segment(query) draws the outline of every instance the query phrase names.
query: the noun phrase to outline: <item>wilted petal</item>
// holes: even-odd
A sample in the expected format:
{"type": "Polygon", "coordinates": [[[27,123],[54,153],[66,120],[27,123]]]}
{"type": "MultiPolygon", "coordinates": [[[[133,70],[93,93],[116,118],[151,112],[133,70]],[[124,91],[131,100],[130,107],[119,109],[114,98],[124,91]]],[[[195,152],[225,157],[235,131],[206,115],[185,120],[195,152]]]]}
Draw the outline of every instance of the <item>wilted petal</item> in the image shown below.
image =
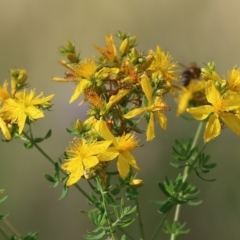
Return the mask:
{"type": "Polygon", "coordinates": [[[209,118],[209,119],[207,123],[206,128],[204,134],[204,141],[207,142],[211,140],[219,135],[221,131],[221,126],[220,122],[218,118],[219,117],[214,114],[209,118]]]}

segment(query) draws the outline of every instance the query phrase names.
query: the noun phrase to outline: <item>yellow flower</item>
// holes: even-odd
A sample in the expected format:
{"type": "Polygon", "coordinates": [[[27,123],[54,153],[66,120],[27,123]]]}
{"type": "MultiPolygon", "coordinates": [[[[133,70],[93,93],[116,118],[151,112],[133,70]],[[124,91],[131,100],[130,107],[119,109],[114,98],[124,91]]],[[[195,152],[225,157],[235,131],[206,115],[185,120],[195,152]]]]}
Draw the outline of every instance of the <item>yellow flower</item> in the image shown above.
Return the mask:
{"type": "Polygon", "coordinates": [[[240,95],[233,94],[235,95],[226,94],[222,97],[219,92],[216,88],[213,81],[208,80],[206,88],[206,97],[209,103],[213,105],[206,105],[198,107],[192,108],[188,108],[187,110],[195,119],[200,120],[204,120],[212,113],[206,125],[204,136],[204,141],[207,142],[216,137],[220,134],[221,130],[221,124],[219,118],[234,132],[238,135],[240,135],[240,119],[235,115],[234,111],[238,110],[240,105],[240,95]]]}
{"type": "Polygon", "coordinates": [[[15,98],[9,98],[5,100],[3,105],[1,109],[0,108],[0,113],[3,114],[3,119],[10,121],[12,123],[17,123],[19,128],[19,133],[20,135],[24,127],[27,116],[31,121],[44,117],[43,111],[39,110],[39,107],[44,106],[44,104],[51,100],[54,95],[51,95],[47,97],[43,97],[42,93],[35,97],[34,98],[35,92],[36,91],[32,90],[28,94],[26,90],[22,91],[24,92],[20,92],[16,93],[15,98]]]}
{"type": "Polygon", "coordinates": [[[99,120],[98,125],[99,133],[105,140],[112,141],[113,145],[113,146],[108,148],[105,152],[99,154],[99,160],[102,161],[109,161],[114,159],[118,157],[117,163],[117,167],[120,175],[124,180],[128,175],[130,170],[130,166],[134,167],[135,169],[140,170],[133,155],[129,152],[132,150],[139,146],[139,145],[135,137],[135,135],[131,134],[130,133],[119,137],[114,137],[114,136],[110,131],[107,126],[107,125],[103,120],[99,120]]]}
{"type": "Polygon", "coordinates": [[[187,87],[183,87],[181,92],[178,98],[178,105],[177,116],[181,115],[186,109],[188,107],[190,99],[191,101],[195,93],[198,92],[204,89],[205,87],[205,81],[198,80],[200,81],[190,81],[189,85],[187,87]]]}
{"type": "Polygon", "coordinates": [[[126,119],[132,118],[141,113],[146,112],[144,113],[149,113],[150,116],[149,121],[146,132],[147,137],[147,141],[148,141],[152,140],[155,136],[154,123],[154,116],[157,117],[159,123],[161,127],[165,130],[166,130],[167,126],[167,119],[165,115],[160,112],[160,111],[164,110],[168,110],[168,106],[164,103],[161,97],[156,97],[154,103],[152,103],[153,91],[152,87],[147,76],[145,75],[144,75],[141,80],[141,85],[144,92],[148,101],[148,106],[146,107],[138,108],[131,111],[124,115],[124,118],[128,118],[126,119]]]}
{"type": "Polygon", "coordinates": [[[85,139],[79,139],[75,138],[74,140],[66,151],[68,154],[70,158],[65,160],[67,161],[62,165],[62,169],[66,170],[70,175],[66,185],[69,186],[76,183],[83,175],[85,171],[90,169],[94,167],[99,163],[98,154],[99,154],[107,149],[112,142],[110,141],[103,141],[97,142],[87,143],[85,139]]]}
{"type": "Polygon", "coordinates": [[[172,59],[169,53],[165,53],[159,46],[157,46],[156,51],[154,55],[154,60],[151,65],[148,69],[149,70],[153,72],[152,76],[154,80],[155,81],[164,80],[171,84],[171,80],[175,80],[176,78],[175,72],[174,69],[175,68],[177,67],[177,63],[173,62],[172,63],[172,59]]]}
{"type": "Polygon", "coordinates": [[[70,100],[70,104],[71,103],[77,99],[81,94],[84,90],[92,85],[92,83],[90,79],[94,74],[96,69],[95,63],[93,59],[88,59],[83,62],[81,62],[74,67],[74,71],[76,75],[77,81],[79,81],[78,85],[77,85],[73,94],[70,100]]]}

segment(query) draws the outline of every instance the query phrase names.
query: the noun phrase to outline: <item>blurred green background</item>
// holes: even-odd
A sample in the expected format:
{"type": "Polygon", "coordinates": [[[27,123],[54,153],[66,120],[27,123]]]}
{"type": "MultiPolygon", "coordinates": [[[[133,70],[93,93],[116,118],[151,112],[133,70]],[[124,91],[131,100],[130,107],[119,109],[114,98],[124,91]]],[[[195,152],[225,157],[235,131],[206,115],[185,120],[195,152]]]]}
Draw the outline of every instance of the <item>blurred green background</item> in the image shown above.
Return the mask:
{"type": "MultiPolygon", "coordinates": [[[[240,39],[239,25],[240,21],[239,16],[240,2],[236,0],[229,1],[221,0],[201,0],[196,1],[184,0],[178,1],[168,0],[117,0],[81,0],[34,0],[1,0],[0,5],[0,73],[1,85],[9,76],[9,69],[14,67],[27,69],[30,84],[38,93],[43,91],[45,95],[55,93],[53,111],[46,113],[45,118],[37,122],[34,130],[36,136],[44,136],[50,127],[53,132],[52,137],[40,145],[55,161],[65,149],[72,137],[65,130],[78,118],[84,118],[86,106],[79,107],[77,102],[69,106],[68,102],[74,88],[73,84],[55,83],[48,80],[54,76],[64,76],[65,69],[56,62],[61,58],[57,49],[68,40],[74,41],[83,58],[98,54],[92,45],[106,46],[104,36],[109,33],[115,34],[118,30],[125,31],[138,37],[138,49],[143,50],[154,49],[159,44],[164,50],[169,51],[175,60],[187,65],[190,61],[195,61],[201,66],[209,61],[215,60],[219,74],[226,76],[228,71],[235,65],[240,65],[239,47],[240,39]]],[[[0,188],[4,188],[9,197],[7,201],[0,205],[0,213],[10,213],[8,218],[21,234],[25,234],[29,231],[40,231],[40,240],[80,240],[87,229],[91,230],[95,227],[89,223],[86,216],[81,214],[80,210],[89,209],[85,199],[74,188],[70,189],[68,197],[62,201],[58,201],[62,188],[51,189],[51,184],[44,179],[43,173],[54,174],[53,167],[34,149],[25,152],[21,141],[14,141],[8,144],[1,142],[0,181],[0,188]]],[[[240,239],[239,227],[240,223],[240,193],[239,188],[240,156],[239,139],[228,129],[222,132],[220,136],[208,144],[207,151],[218,165],[208,178],[217,178],[217,181],[212,183],[204,182],[195,176],[190,177],[193,183],[201,189],[199,197],[204,203],[197,207],[183,206],[180,221],[186,221],[191,233],[182,239],[192,240],[213,239],[224,240],[228,239],[235,240],[240,239]]],[[[198,122],[189,122],[175,117],[176,107],[172,100],[168,100],[172,110],[167,116],[169,120],[167,132],[158,129],[155,140],[136,151],[137,160],[142,170],[138,176],[144,180],[145,186],[140,189],[140,204],[143,209],[144,225],[147,236],[151,236],[152,229],[162,217],[157,211],[158,207],[149,201],[163,198],[156,184],[166,176],[175,177],[178,171],[170,166],[170,149],[175,138],[182,139],[192,137],[197,127],[198,122]]],[[[165,234],[159,234],[159,239],[170,239],[165,234]]],[[[84,180],[79,183],[88,191],[84,180]]],[[[131,232],[136,233],[134,226],[131,232]]]]}

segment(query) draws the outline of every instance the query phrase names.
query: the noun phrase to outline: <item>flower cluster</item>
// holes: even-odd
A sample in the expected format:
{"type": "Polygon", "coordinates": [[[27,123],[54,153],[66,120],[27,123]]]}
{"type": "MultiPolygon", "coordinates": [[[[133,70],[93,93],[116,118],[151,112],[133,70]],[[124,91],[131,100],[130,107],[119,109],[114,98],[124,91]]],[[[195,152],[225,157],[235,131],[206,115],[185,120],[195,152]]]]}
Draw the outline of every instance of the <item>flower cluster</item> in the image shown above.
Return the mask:
{"type": "Polygon", "coordinates": [[[205,143],[219,135],[222,127],[226,125],[237,134],[240,135],[240,70],[235,68],[229,73],[228,80],[221,79],[215,71],[215,63],[210,63],[203,69],[195,67],[186,71],[182,76],[186,78],[181,86],[177,72],[178,64],[172,60],[170,55],[157,46],[156,51],[150,50],[147,55],[135,48],[136,37],[119,32],[117,36],[121,42],[117,47],[111,34],[107,35],[105,48],[94,45],[101,56],[81,60],[75,49],[75,45],[69,42],[60,48],[60,52],[69,59],[59,62],[71,72],[67,72],[64,78],[56,77],[52,78],[53,81],[64,82],[76,82],[77,86],[70,100],[70,104],[83,95],[81,103],[89,102],[88,119],[83,122],[77,120],[72,133],[79,134],[81,138],[75,138],[67,150],[66,162],[61,167],[69,173],[68,185],[72,185],[88,172],[104,171],[110,160],[117,159],[117,168],[121,178],[126,179],[131,172],[131,167],[139,170],[136,160],[130,152],[139,146],[135,133],[142,133],[138,126],[140,121],[145,118],[147,123],[146,134],[146,141],[152,141],[155,136],[155,119],[163,130],[167,130],[167,116],[163,113],[171,109],[165,101],[165,95],[169,93],[174,96],[178,104],[177,116],[181,115],[186,111],[198,120],[208,120],[204,135],[205,143]],[[198,69],[195,75],[193,68],[198,69]]]}
{"type": "Polygon", "coordinates": [[[198,107],[188,108],[187,112],[191,114],[195,119],[200,120],[208,119],[205,130],[204,137],[204,141],[207,142],[218,136],[221,132],[221,128],[225,125],[229,127],[232,131],[238,135],[240,135],[240,118],[239,114],[240,106],[240,96],[239,92],[240,88],[240,70],[235,67],[230,71],[228,75],[228,79],[223,79],[216,73],[214,63],[209,63],[206,67],[202,69],[202,77],[204,81],[205,97],[208,102],[198,107]]]}
{"type": "Polygon", "coordinates": [[[6,80],[1,88],[0,86],[0,127],[5,138],[9,140],[15,135],[19,134],[20,135],[23,131],[25,124],[36,120],[45,117],[42,110],[51,108],[50,100],[52,99],[54,95],[51,95],[47,97],[43,97],[42,93],[36,96],[35,95],[35,90],[26,91],[27,84],[26,83],[27,77],[26,70],[22,69],[11,69],[11,93],[7,90],[8,84],[6,80]]]}
{"type": "Polygon", "coordinates": [[[70,174],[67,185],[71,185],[77,181],[88,172],[93,169],[97,169],[101,166],[105,168],[109,161],[116,159],[118,172],[122,179],[126,179],[131,171],[131,167],[139,170],[136,160],[131,151],[139,146],[135,133],[139,133],[143,132],[138,128],[139,121],[145,117],[148,125],[146,132],[147,142],[155,138],[154,121],[155,117],[164,131],[167,127],[167,119],[163,112],[170,109],[163,97],[168,93],[173,91],[174,83],[177,79],[176,71],[177,63],[173,62],[170,55],[157,46],[156,51],[150,50],[147,55],[137,50],[135,46],[136,37],[119,32],[118,37],[121,42],[119,48],[115,43],[112,35],[106,35],[106,47],[102,48],[96,45],[94,46],[101,55],[97,58],[91,58],[80,60],[79,54],[76,53],[75,47],[72,43],[68,42],[60,48],[60,52],[66,56],[69,61],[61,61],[59,62],[72,72],[67,72],[65,78],[55,77],[51,80],[62,82],[69,82],[76,81],[77,85],[69,103],[76,101],[83,93],[84,97],[81,103],[88,102],[90,106],[87,114],[89,117],[84,123],[78,120],[74,126],[74,132],[80,134],[81,138],[75,138],[66,151],[67,155],[66,162],[61,166],[70,174]],[[134,117],[141,114],[140,118],[134,117]]]}

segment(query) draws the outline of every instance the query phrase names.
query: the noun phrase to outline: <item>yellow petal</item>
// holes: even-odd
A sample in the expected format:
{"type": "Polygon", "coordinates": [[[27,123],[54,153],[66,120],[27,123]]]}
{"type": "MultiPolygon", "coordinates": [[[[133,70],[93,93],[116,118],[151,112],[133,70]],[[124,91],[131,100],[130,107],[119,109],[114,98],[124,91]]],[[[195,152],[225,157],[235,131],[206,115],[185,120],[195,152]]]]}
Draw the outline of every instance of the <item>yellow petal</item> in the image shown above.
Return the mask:
{"type": "Polygon", "coordinates": [[[147,76],[145,74],[141,79],[141,85],[144,92],[146,96],[148,101],[148,105],[151,105],[153,90],[149,80],[147,76]]]}
{"type": "Polygon", "coordinates": [[[41,118],[45,117],[44,116],[43,112],[38,109],[34,106],[31,106],[27,107],[27,108],[25,112],[25,114],[27,114],[31,120],[35,120],[41,118]]]}
{"type": "Polygon", "coordinates": [[[76,183],[81,177],[83,174],[83,166],[81,160],[78,159],[80,158],[75,158],[71,160],[64,163],[61,167],[70,174],[69,178],[66,184],[68,186],[69,186],[76,183]]]}
{"type": "Polygon", "coordinates": [[[11,138],[11,136],[7,126],[6,127],[6,123],[1,119],[3,118],[0,118],[0,127],[2,131],[3,134],[7,140],[10,140],[11,138]]]}
{"type": "Polygon", "coordinates": [[[100,142],[95,142],[90,145],[89,148],[89,155],[95,155],[100,153],[105,150],[111,145],[112,141],[98,141],[100,142]]]}
{"type": "Polygon", "coordinates": [[[186,111],[192,115],[195,119],[200,120],[206,119],[210,113],[212,113],[214,110],[212,106],[210,105],[205,105],[203,106],[191,108],[186,109],[186,111]]]}
{"type": "Polygon", "coordinates": [[[113,104],[117,102],[121,99],[126,95],[128,94],[130,90],[122,89],[118,91],[117,95],[114,95],[110,97],[109,101],[106,106],[106,109],[109,110],[113,104]]]}
{"type": "Polygon", "coordinates": [[[19,113],[18,119],[17,122],[19,129],[19,134],[21,134],[23,130],[25,124],[26,118],[27,116],[23,113],[19,113]]]}
{"type": "Polygon", "coordinates": [[[138,108],[131,111],[124,115],[123,116],[124,118],[129,119],[134,117],[143,112],[147,111],[149,109],[146,107],[144,108],[138,108]]]}
{"type": "Polygon", "coordinates": [[[155,115],[157,116],[158,120],[159,123],[162,128],[162,129],[166,130],[167,126],[167,119],[165,115],[161,113],[156,113],[155,115]]]}
{"type": "Polygon", "coordinates": [[[154,116],[152,112],[150,115],[150,119],[147,127],[146,134],[147,138],[146,141],[150,141],[155,137],[154,124],[154,116]]]}
{"type": "Polygon", "coordinates": [[[90,81],[85,79],[81,79],[79,83],[75,89],[75,90],[70,100],[70,104],[71,103],[77,99],[81,94],[84,90],[86,88],[87,88],[90,82],[90,81]]]}
{"type": "Polygon", "coordinates": [[[129,174],[130,166],[128,162],[128,161],[124,155],[120,154],[119,155],[117,163],[117,166],[119,173],[121,177],[121,178],[125,179],[128,175],[129,174]]]}
{"type": "Polygon", "coordinates": [[[99,161],[110,161],[115,159],[119,154],[119,153],[115,147],[109,147],[109,148],[99,154],[98,154],[97,158],[98,156],[99,161]]]}
{"type": "Polygon", "coordinates": [[[106,140],[111,141],[116,147],[117,143],[114,136],[109,129],[105,121],[101,119],[102,120],[99,120],[97,125],[95,125],[99,127],[98,128],[97,130],[102,137],[106,140]]]}
{"type": "Polygon", "coordinates": [[[232,131],[238,135],[240,135],[240,119],[232,113],[224,113],[220,115],[222,120],[223,120],[223,121],[232,131]]]}
{"type": "Polygon", "coordinates": [[[86,169],[89,169],[95,167],[99,162],[98,158],[95,156],[89,156],[85,158],[83,158],[83,164],[86,169]]]}
{"type": "Polygon", "coordinates": [[[226,111],[232,111],[238,109],[239,109],[240,103],[240,95],[236,94],[231,94],[233,95],[230,95],[228,99],[226,99],[225,104],[226,102],[225,107],[226,105],[226,111]]]}
{"type": "Polygon", "coordinates": [[[122,154],[128,161],[131,166],[140,171],[140,168],[139,168],[133,155],[128,151],[127,152],[123,152],[122,154]]]}
{"type": "Polygon", "coordinates": [[[222,97],[219,92],[216,88],[213,81],[209,80],[208,82],[207,80],[206,93],[206,97],[208,101],[208,102],[213,104],[216,103],[220,104],[221,101],[222,103],[222,97]]]}
{"type": "Polygon", "coordinates": [[[188,106],[189,100],[191,99],[192,95],[193,94],[189,91],[186,91],[180,96],[179,101],[177,113],[177,116],[181,115],[186,109],[188,106]]]}
{"type": "Polygon", "coordinates": [[[220,122],[218,118],[215,114],[212,114],[212,115],[209,119],[207,123],[206,128],[204,134],[204,141],[207,142],[211,140],[219,135],[221,131],[221,126],[220,122]]]}

